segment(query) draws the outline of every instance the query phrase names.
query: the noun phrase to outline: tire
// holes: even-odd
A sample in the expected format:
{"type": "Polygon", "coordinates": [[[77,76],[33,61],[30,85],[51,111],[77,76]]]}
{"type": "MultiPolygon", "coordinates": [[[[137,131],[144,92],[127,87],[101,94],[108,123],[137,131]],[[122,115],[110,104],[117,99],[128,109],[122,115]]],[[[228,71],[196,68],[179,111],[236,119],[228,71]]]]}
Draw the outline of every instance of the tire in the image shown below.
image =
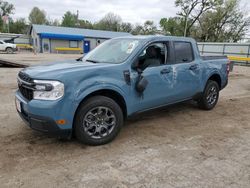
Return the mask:
{"type": "Polygon", "coordinates": [[[218,101],[219,97],[219,86],[217,82],[210,80],[208,80],[208,81],[200,99],[198,102],[199,107],[205,110],[212,110],[216,105],[218,101]]]}
{"type": "Polygon", "coordinates": [[[13,54],[14,52],[13,48],[8,47],[7,49],[6,47],[6,52],[9,54],[13,54]]]}
{"type": "Polygon", "coordinates": [[[88,145],[102,145],[110,142],[117,136],[121,129],[123,125],[123,113],[119,105],[115,101],[110,98],[103,96],[95,96],[90,98],[82,104],[80,106],[76,113],[74,124],[74,130],[76,138],[81,142],[88,145]]]}

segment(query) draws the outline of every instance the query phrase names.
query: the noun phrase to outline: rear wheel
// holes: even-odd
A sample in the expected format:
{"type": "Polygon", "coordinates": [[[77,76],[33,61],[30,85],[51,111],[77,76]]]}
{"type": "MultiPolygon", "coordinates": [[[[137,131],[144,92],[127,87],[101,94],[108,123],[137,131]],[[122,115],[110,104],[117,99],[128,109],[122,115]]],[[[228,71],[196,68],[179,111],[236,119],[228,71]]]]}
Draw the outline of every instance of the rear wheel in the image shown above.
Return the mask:
{"type": "Polygon", "coordinates": [[[123,114],[121,109],[119,105],[113,100],[107,97],[101,96],[96,96],[89,99],[80,106],[77,112],[75,122],[74,129],[77,139],[85,144],[92,145],[100,145],[105,144],[111,141],[116,137],[120,130],[123,124],[123,114]]]}
{"type": "Polygon", "coordinates": [[[213,109],[216,105],[218,101],[219,97],[219,87],[217,82],[210,80],[208,80],[207,84],[203,93],[199,101],[198,102],[199,105],[202,109],[209,110],[213,109]]]}
{"type": "Polygon", "coordinates": [[[8,54],[12,54],[14,52],[13,48],[8,47],[7,49],[6,47],[6,51],[8,54]]]}

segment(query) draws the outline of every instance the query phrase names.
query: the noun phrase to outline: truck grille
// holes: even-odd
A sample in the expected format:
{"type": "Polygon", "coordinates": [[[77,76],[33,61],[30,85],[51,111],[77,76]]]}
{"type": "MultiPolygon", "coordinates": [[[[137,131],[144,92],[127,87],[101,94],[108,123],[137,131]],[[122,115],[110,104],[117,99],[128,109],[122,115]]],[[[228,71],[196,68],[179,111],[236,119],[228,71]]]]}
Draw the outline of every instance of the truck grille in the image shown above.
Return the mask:
{"type": "Polygon", "coordinates": [[[26,82],[32,83],[34,81],[29,77],[30,76],[22,72],[19,72],[18,77],[22,80],[26,82]]]}
{"type": "Polygon", "coordinates": [[[25,98],[30,101],[31,100],[33,99],[33,92],[34,88],[33,90],[34,83],[32,79],[32,78],[28,77],[30,76],[22,72],[19,72],[18,77],[18,87],[20,92],[23,96],[25,98]]]}

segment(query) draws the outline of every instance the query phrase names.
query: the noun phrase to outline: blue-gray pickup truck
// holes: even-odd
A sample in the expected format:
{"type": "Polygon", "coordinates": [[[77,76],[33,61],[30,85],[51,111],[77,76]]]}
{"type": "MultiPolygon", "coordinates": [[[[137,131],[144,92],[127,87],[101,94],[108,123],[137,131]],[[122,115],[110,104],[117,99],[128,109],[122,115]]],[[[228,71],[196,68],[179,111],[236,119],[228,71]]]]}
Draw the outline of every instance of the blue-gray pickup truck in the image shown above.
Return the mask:
{"type": "Polygon", "coordinates": [[[123,125],[124,119],[140,112],[188,100],[195,100],[201,108],[206,110],[210,110],[214,108],[219,98],[219,92],[228,84],[229,64],[229,60],[225,57],[200,56],[195,40],[188,38],[165,36],[133,36],[112,39],[103,43],[87,54],[79,59],[53,63],[26,68],[20,71],[17,78],[18,82],[18,88],[15,99],[17,111],[23,120],[33,129],[47,133],[69,138],[74,136],[80,141],[86,144],[93,145],[101,145],[109,142],[116,137],[123,125]]]}

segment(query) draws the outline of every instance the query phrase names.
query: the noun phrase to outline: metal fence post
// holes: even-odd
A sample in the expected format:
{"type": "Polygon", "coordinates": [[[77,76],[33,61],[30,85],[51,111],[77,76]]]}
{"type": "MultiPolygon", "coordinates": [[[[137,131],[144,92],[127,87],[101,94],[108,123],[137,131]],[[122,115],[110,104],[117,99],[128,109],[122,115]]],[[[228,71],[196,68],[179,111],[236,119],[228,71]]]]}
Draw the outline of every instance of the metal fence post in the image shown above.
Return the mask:
{"type": "Polygon", "coordinates": [[[226,44],[223,44],[223,48],[222,55],[226,54],[225,53],[225,48],[226,44]]]}
{"type": "Polygon", "coordinates": [[[204,42],[202,45],[202,56],[204,53],[204,42]]]}
{"type": "MultiPolygon", "coordinates": [[[[247,57],[249,57],[250,53],[250,43],[248,46],[248,50],[247,57]]],[[[247,61],[246,64],[249,64],[249,61],[247,61]]]]}

